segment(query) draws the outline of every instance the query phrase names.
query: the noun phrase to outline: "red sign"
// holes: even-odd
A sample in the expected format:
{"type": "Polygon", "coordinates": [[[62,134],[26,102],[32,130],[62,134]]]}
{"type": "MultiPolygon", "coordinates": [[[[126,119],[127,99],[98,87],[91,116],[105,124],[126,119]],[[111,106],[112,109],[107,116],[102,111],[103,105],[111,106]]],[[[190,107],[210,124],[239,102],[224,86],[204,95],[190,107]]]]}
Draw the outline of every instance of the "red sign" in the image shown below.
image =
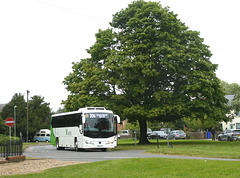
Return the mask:
{"type": "Polygon", "coordinates": [[[14,125],[14,119],[12,118],[7,118],[6,121],[6,125],[10,127],[14,125]]]}

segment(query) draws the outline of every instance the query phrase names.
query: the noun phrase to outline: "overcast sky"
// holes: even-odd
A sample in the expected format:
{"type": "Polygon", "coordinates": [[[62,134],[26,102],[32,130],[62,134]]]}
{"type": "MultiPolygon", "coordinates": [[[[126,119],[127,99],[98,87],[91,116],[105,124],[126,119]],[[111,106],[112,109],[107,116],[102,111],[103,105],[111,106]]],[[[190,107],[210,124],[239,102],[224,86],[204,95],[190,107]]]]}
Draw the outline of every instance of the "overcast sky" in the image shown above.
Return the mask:
{"type": "MultiPolygon", "coordinates": [[[[85,51],[95,43],[95,35],[99,29],[105,29],[109,27],[109,23],[112,19],[112,15],[124,8],[133,1],[129,0],[89,0],[85,1],[77,0],[0,0],[0,104],[8,103],[16,92],[24,94],[26,99],[26,90],[30,91],[30,97],[36,95],[40,95],[44,97],[46,102],[50,102],[50,106],[55,112],[61,105],[61,101],[66,100],[68,93],[62,83],[64,79],[72,70],[72,62],[76,62],[89,56],[85,51]]],[[[192,30],[200,31],[200,36],[205,39],[204,43],[209,46],[213,54],[212,63],[218,64],[217,77],[229,83],[240,83],[239,71],[240,47],[240,31],[239,20],[240,14],[239,7],[240,3],[239,0],[162,0],[161,3],[164,7],[169,6],[171,11],[178,15],[178,18],[192,30]]]]}

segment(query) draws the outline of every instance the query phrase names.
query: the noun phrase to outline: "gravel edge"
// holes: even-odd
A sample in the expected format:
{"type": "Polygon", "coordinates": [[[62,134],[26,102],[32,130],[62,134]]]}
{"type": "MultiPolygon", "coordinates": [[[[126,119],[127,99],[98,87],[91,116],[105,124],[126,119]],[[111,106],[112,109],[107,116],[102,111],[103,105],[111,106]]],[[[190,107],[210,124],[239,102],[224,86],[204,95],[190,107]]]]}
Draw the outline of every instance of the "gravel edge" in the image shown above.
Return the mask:
{"type": "Polygon", "coordinates": [[[10,163],[0,164],[0,176],[6,175],[25,174],[34,173],[38,173],[50,168],[59,167],[77,164],[82,164],[87,162],[75,161],[63,161],[51,159],[27,159],[27,160],[20,162],[10,163]]]}

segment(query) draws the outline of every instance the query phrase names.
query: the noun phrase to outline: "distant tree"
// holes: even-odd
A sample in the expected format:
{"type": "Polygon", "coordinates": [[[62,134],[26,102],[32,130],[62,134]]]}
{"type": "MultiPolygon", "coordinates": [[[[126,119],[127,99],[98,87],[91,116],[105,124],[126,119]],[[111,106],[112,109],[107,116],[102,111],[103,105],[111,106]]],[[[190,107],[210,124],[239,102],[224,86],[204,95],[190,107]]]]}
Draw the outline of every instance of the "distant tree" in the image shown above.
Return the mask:
{"type": "Polygon", "coordinates": [[[3,120],[0,113],[0,134],[5,134],[7,130],[7,126],[6,126],[4,118],[3,120]]]}
{"type": "Polygon", "coordinates": [[[63,108],[59,107],[57,111],[56,110],[55,114],[59,113],[63,113],[66,112],[64,106],[63,108]]]}
{"type": "Polygon", "coordinates": [[[218,125],[220,125],[218,120],[212,119],[208,119],[203,121],[203,120],[197,118],[191,119],[193,118],[184,118],[183,121],[185,122],[185,126],[189,129],[194,132],[195,131],[205,131],[209,130],[208,131],[213,127],[217,130],[222,129],[218,127],[220,126],[218,125]]]}
{"type": "MultiPolygon", "coordinates": [[[[14,118],[14,106],[17,106],[16,111],[16,116],[17,120],[15,124],[17,124],[16,130],[17,132],[16,134],[18,137],[20,132],[25,133],[26,133],[26,103],[24,99],[24,95],[20,93],[18,94],[16,93],[12,98],[10,102],[3,107],[1,114],[2,119],[5,120],[10,117],[13,118],[14,118]]],[[[8,129],[4,129],[7,130],[4,132],[3,133],[0,129],[0,133],[6,134],[6,131],[8,132],[8,129]]],[[[12,131],[13,133],[13,128],[12,131]]]]}
{"type": "MultiPolygon", "coordinates": [[[[134,135],[135,129],[137,132],[138,133],[140,129],[139,127],[139,123],[137,122],[133,123],[129,123],[127,122],[124,128],[126,130],[130,130],[130,134],[134,137],[134,135]]],[[[139,137],[139,134],[138,135],[139,137]]]]}
{"type": "Polygon", "coordinates": [[[189,30],[177,17],[177,15],[155,2],[145,2],[140,0],[135,1],[126,8],[113,15],[113,19],[110,25],[115,29],[100,30],[96,35],[96,42],[88,51],[91,57],[73,64],[73,72],[65,78],[64,82],[70,94],[64,103],[67,110],[75,110],[82,106],[104,106],[113,110],[123,118],[127,118],[129,122],[138,122],[140,127],[140,139],[139,143],[149,143],[147,139],[147,121],[151,121],[168,122],[180,119],[184,117],[198,118],[204,120],[211,118],[218,120],[226,119],[226,100],[220,84],[220,80],[216,76],[217,65],[210,63],[211,52],[200,37],[198,32],[189,30]]]}
{"type": "MultiPolygon", "coordinates": [[[[44,102],[44,98],[39,96],[33,96],[29,101],[29,118],[28,123],[29,127],[28,131],[29,135],[29,138],[32,138],[36,131],[37,131],[42,128],[49,128],[50,119],[51,111],[49,107],[49,103],[44,102]]],[[[20,92],[19,94],[16,93],[12,98],[10,102],[4,107],[1,113],[1,117],[5,120],[9,117],[15,118],[14,117],[14,106],[17,106],[16,111],[16,122],[17,136],[20,136],[20,131],[24,137],[26,138],[27,112],[26,108],[27,104],[24,98],[24,94],[23,96],[20,92]]],[[[6,134],[7,131],[5,126],[5,130],[0,130],[0,134],[6,134]]],[[[12,131],[13,133],[13,128],[12,131]]]]}
{"type": "Polygon", "coordinates": [[[229,84],[229,83],[222,81],[221,80],[221,85],[223,88],[225,93],[229,95],[234,95],[234,97],[229,107],[230,110],[234,110],[234,112],[237,116],[238,115],[240,114],[240,85],[236,83],[229,84]]]}
{"type": "Polygon", "coordinates": [[[220,81],[222,82],[220,83],[224,91],[227,95],[240,95],[240,86],[236,83],[232,83],[230,84],[224,81],[220,81]]]}
{"type": "Polygon", "coordinates": [[[35,95],[36,96],[31,97],[31,99],[29,102],[29,138],[31,138],[34,136],[35,132],[39,131],[41,129],[50,129],[50,124],[51,110],[49,106],[51,104],[44,101],[44,97],[39,96],[35,95]]]}

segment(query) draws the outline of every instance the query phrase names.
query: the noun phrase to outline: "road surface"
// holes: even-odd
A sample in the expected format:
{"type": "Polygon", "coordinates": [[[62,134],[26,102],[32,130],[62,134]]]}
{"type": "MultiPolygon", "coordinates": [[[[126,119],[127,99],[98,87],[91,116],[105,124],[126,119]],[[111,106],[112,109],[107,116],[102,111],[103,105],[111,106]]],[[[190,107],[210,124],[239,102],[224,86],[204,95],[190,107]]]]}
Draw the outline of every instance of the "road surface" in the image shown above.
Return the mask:
{"type": "Polygon", "coordinates": [[[217,160],[236,161],[240,161],[239,159],[228,159],[208,158],[194,157],[182,156],[168,155],[150,154],[144,153],[144,150],[135,150],[113,151],[109,151],[103,152],[100,150],[94,150],[78,151],[78,152],[73,149],[57,150],[56,149],[56,148],[51,145],[38,145],[36,146],[31,146],[25,149],[24,153],[22,154],[26,156],[27,157],[42,158],[47,158],[59,160],[70,161],[77,161],[92,162],[108,160],[120,159],[137,158],[167,158],[188,159],[192,159],[213,160],[217,160]]]}

